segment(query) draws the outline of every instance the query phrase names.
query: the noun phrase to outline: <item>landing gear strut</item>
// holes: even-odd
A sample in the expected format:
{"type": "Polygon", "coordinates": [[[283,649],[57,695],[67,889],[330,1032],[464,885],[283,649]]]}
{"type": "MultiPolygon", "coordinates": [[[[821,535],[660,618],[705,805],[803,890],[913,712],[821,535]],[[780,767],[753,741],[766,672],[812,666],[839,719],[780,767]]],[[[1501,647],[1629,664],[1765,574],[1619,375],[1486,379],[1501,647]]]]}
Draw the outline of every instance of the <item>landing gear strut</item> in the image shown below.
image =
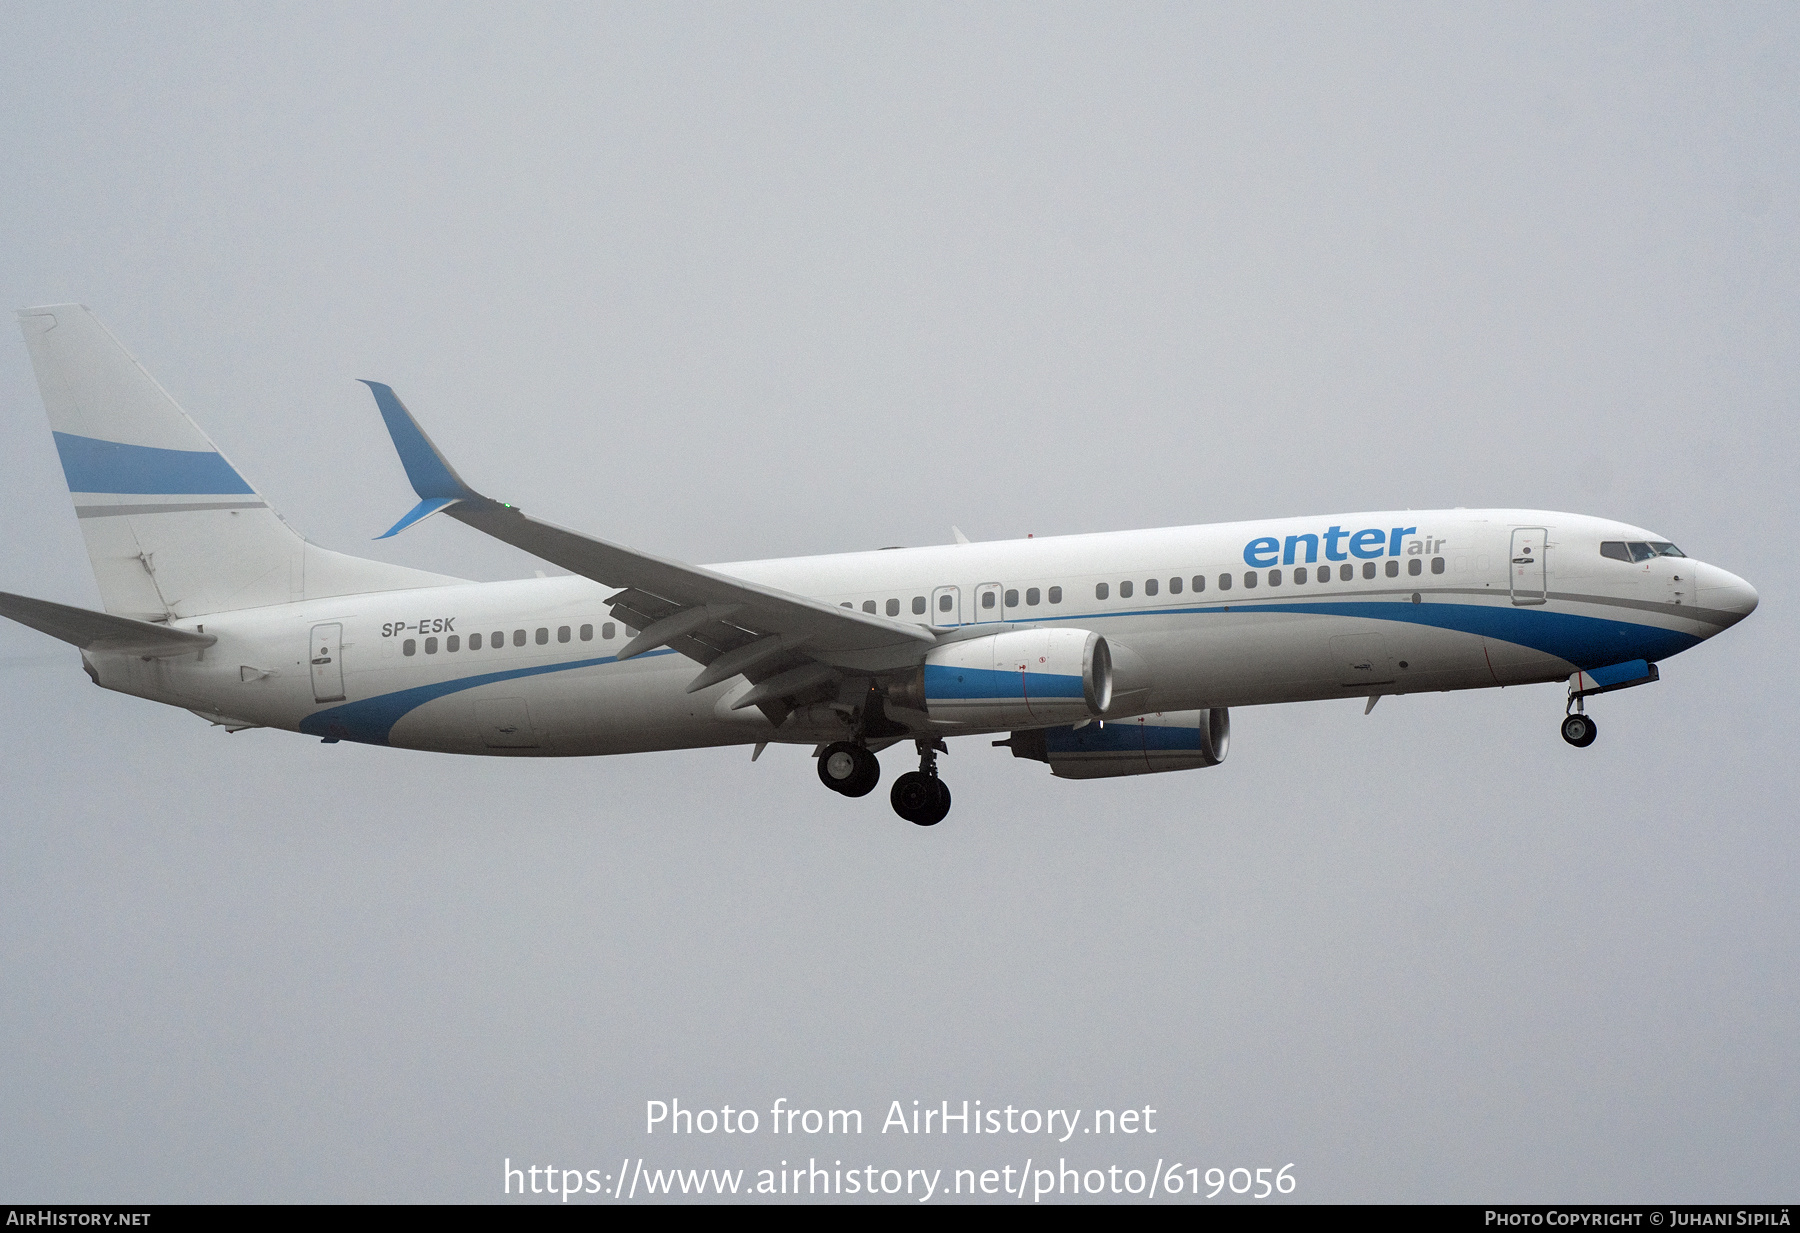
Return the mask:
{"type": "Polygon", "coordinates": [[[916,740],[921,761],[919,770],[903,774],[895,782],[890,794],[891,805],[900,817],[919,826],[933,826],[947,816],[951,805],[951,794],[948,786],[937,776],[936,753],[947,752],[940,738],[916,740]]]}
{"type": "Polygon", "coordinates": [[[864,746],[845,741],[829,744],[818,757],[818,771],[820,779],[829,788],[851,798],[864,796],[874,789],[880,779],[880,764],[874,755],[864,746]]]}
{"type": "Polygon", "coordinates": [[[1585,715],[1585,692],[1578,689],[1576,679],[1572,679],[1565,718],[1561,724],[1561,734],[1564,740],[1576,748],[1585,748],[1593,743],[1597,735],[1597,727],[1592,719],[1585,715]]]}

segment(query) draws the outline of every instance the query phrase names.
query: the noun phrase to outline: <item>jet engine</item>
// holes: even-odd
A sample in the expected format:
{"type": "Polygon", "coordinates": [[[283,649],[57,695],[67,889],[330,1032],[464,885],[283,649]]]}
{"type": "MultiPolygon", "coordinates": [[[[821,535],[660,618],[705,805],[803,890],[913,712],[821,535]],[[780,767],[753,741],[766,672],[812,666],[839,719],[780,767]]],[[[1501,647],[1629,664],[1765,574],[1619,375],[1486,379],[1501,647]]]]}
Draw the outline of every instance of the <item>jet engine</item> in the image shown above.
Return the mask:
{"type": "Polygon", "coordinates": [[[933,649],[909,679],[888,689],[888,700],[895,705],[927,713],[933,721],[964,726],[993,728],[1079,722],[1103,714],[1111,703],[1112,663],[1106,640],[1096,633],[1079,629],[1049,628],[1020,630],[946,644],[933,649]]]}
{"type": "Polygon", "coordinates": [[[1015,731],[1009,740],[995,744],[1010,747],[1014,756],[1046,762],[1058,778],[1087,779],[1211,767],[1223,763],[1229,748],[1230,725],[1228,708],[1213,708],[1191,711],[1149,714],[1122,720],[1090,723],[1082,726],[1015,731]]]}

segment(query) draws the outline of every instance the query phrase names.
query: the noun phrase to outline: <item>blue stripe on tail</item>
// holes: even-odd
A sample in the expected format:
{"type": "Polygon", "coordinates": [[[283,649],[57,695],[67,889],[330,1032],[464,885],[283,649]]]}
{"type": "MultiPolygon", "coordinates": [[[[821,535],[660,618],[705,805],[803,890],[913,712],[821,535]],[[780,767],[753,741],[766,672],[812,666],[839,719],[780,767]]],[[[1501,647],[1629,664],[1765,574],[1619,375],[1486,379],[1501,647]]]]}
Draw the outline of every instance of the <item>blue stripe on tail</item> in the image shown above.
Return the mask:
{"type": "Polygon", "coordinates": [[[59,432],[53,433],[69,489],[73,492],[119,494],[250,494],[255,492],[218,452],[175,450],[125,444],[59,432]]]}

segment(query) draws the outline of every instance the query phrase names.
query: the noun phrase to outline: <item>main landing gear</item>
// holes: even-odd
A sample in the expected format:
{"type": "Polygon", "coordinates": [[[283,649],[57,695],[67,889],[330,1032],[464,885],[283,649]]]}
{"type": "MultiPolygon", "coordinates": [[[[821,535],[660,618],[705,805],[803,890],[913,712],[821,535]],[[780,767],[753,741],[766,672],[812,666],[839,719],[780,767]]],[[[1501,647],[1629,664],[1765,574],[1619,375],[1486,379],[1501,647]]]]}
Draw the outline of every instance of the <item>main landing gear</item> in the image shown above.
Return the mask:
{"type": "Polygon", "coordinates": [[[936,753],[946,751],[940,738],[916,741],[921,761],[920,770],[901,775],[895,782],[890,794],[890,801],[895,812],[905,820],[921,826],[934,826],[948,814],[951,804],[950,788],[937,776],[936,753]]]}
{"type": "MultiPolygon", "coordinates": [[[[905,773],[896,780],[889,795],[896,814],[919,826],[934,826],[948,814],[951,803],[951,791],[937,775],[936,754],[947,751],[940,738],[916,740],[921,762],[919,770],[905,773]]],[[[848,741],[839,741],[825,747],[817,758],[819,778],[829,788],[848,797],[861,797],[872,791],[880,780],[880,763],[865,746],[848,741]]]]}
{"type": "Polygon", "coordinates": [[[861,797],[873,790],[880,780],[880,765],[875,756],[864,746],[846,741],[829,744],[818,757],[818,774],[825,786],[848,797],[861,797]]]}

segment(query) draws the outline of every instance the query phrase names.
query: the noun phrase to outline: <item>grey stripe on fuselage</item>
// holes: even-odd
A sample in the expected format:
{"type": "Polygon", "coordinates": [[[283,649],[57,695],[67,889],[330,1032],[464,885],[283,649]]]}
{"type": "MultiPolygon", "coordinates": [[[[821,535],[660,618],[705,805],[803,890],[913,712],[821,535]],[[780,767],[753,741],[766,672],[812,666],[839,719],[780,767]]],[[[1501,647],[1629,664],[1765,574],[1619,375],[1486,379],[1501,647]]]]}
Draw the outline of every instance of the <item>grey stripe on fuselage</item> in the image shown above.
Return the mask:
{"type": "Polygon", "coordinates": [[[215,510],[267,508],[264,501],[228,501],[221,502],[115,505],[95,505],[75,506],[78,518],[85,518],[215,510]]]}

